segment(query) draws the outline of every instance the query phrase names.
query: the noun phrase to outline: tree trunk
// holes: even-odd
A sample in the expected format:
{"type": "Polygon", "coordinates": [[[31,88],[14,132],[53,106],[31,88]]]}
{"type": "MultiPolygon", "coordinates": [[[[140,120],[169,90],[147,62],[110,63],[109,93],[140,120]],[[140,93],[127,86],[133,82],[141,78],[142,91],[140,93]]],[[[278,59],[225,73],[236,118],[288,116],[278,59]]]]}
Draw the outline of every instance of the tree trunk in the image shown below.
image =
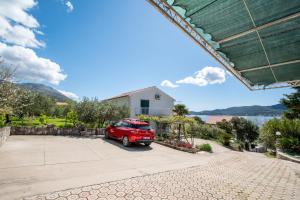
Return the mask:
{"type": "Polygon", "coordinates": [[[178,127],[178,141],[181,141],[181,124],[179,124],[178,127]]]}

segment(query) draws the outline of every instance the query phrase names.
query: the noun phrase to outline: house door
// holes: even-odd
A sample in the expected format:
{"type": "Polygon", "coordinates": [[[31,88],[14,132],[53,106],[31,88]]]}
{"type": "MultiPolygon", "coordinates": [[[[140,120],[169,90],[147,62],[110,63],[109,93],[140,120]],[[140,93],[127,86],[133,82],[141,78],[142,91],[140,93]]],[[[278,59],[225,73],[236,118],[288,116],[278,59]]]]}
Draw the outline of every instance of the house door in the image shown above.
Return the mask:
{"type": "Polygon", "coordinates": [[[148,115],[149,115],[149,104],[150,106],[149,100],[141,100],[141,114],[148,115]]]}

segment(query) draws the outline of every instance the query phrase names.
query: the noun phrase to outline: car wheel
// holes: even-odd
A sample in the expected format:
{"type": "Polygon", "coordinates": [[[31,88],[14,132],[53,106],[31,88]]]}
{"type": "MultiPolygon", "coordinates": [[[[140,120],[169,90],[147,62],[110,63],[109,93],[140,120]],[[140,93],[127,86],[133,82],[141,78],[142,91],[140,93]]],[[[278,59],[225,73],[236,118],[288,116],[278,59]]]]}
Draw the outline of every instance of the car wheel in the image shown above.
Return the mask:
{"type": "Polygon", "coordinates": [[[105,131],[104,135],[105,137],[105,139],[110,139],[110,137],[108,131],[105,131]]]}
{"type": "Polygon", "coordinates": [[[123,136],[122,144],[123,142],[123,146],[127,147],[131,145],[130,144],[129,140],[127,136],[125,136],[124,138],[123,136]]]}
{"type": "Polygon", "coordinates": [[[143,144],[146,146],[150,146],[151,144],[151,142],[147,142],[143,144]]]}

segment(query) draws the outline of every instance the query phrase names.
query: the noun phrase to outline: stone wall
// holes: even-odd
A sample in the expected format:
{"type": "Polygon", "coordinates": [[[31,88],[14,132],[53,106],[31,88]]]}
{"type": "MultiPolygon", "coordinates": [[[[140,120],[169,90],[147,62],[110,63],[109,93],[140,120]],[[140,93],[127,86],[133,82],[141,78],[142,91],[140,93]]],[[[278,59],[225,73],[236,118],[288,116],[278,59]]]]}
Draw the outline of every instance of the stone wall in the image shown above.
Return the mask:
{"type": "Polygon", "coordinates": [[[0,128],[0,147],[2,146],[9,136],[10,134],[10,127],[3,127],[5,128],[0,128]]]}
{"type": "Polygon", "coordinates": [[[103,135],[105,130],[106,129],[100,128],[65,128],[47,127],[11,127],[11,135],[53,135],[72,136],[86,136],[103,135]]]}
{"type": "Polygon", "coordinates": [[[293,162],[299,163],[300,165],[300,159],[298,159],[294,157],[291,156],[279,151],[277,151],[276,157],[279,159],[287,160],[293,162]]]}

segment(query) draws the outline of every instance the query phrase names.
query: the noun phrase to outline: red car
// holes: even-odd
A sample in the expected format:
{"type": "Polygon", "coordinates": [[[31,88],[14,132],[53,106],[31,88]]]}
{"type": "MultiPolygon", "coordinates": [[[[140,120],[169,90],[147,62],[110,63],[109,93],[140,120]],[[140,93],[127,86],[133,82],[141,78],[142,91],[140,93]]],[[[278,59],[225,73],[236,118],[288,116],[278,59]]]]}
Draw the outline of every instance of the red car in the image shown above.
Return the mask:
{"type": "Polygon", "coordinates": [[[148,122],[138,120],[134,119],[124,119],[114,124],[107,127],[105,133],[105,138],[107,139],[111,138],[116,139],[122,141],[123,145],[127,147],[128,146],[132,143],[144,143],[145,146],[148,146],[153,142],[155,133],[148,122]]]}

